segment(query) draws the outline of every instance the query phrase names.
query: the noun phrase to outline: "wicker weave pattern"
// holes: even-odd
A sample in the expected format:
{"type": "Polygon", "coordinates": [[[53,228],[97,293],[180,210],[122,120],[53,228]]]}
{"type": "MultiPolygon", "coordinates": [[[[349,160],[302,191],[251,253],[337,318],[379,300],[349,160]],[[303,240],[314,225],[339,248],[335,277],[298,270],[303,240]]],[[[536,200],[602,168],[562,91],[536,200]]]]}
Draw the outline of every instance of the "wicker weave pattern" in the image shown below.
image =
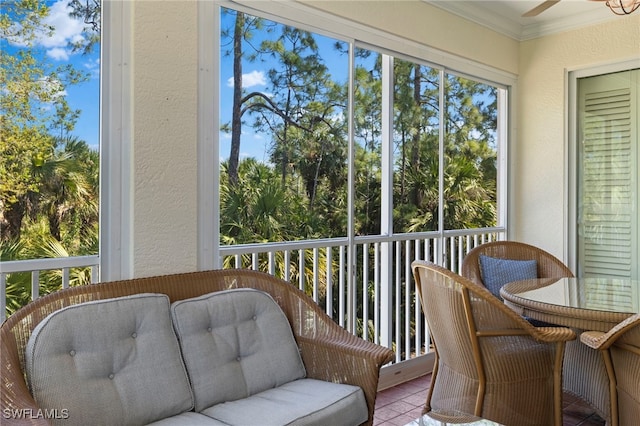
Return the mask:
{"type": "Polygon", "coordinates": [[[558,259],[551,254],[537,247],[523,243],[511,241],[497,241],[480,245],[471,250],[463,259],[461,275],[468,278],[474,282],[483,285],[482,276],[480,267],[479,256],[483,255],[496,258],[515,260],[536,260],[537,264],[537,274],[538,278],[562,277],[573,277],[571,270],[558,259]]]}
{"type": "MultiPolygon", "coordinates": [[[[607,331],[629,316],[629,314],[581,309],[544,304],[512,295],[545,285],[543,282],[533,280],[507,284],[503,289],[508,289],[509,296],[505,303],[520,315],[549,323],[571,327],[577,335],[587,330],[607,331]]],[[[567,342],[564,367],[564,384],[565,390],[578,396],[590,403],[595,410],[607,421],[611,421],[611,412],[608,388],[608,378],[602,358],[577,341],[567,342]]],[[[469,252],[463,261],[461,274],[482,285],[481,275],[478,258],[480,254],[495,257],[518,260],[535,259],[538,265],[538,278],[549,278],[549,284],[562,277],[574,277],[573,273],[561,261],[542,249],[522,243],[509,241],[501,241],[480,245],[469,252]]],[[[500,294],[505,297],[504,291],[500,294]]]]}
{"type": "Polygon", "coordinates": [[[534,327],[506,306],[484,287],[441,267],[425,261],[414,261],[412,267],[420,297],[436,350],[437,358],[425,410],[451,410],[465,412],[507,425],[562,425],[562,365],[565,343],[576,338],[574,331],[563,327],[534,327]]]}
{"type": "Polygon", "coordinates": [[[34,418],[39,408],[28,391],[24,375],[24,349],[32,331],[38,323],[51,313],[66,306],[89,301],[142,293],[163,293],[168,295],[171,302],[198,296],[216,291],[237,288],[252,288],[268,292],[284,311],[292,327],[309,378],[360,386],[363,390],[367,401],[369,412],[368,424],[372,424],[380,367],[395,358],[391,350],[354,336],[339,326],[319,308],[314,301],[289,283],[267,274],[250,270],[216,270],[136,279],[78,287],[62,290],[36,300],[15,313],[3,323],[0,330],[1,384],[1,402],[0,413],[2,424],[48,424],[44,418],[11,419],[12,410],[20,410],[23,415],[31,410],[34,418]]]}
{"type": "MultiPolygon", "coordinates": [[[[505,299],[505,303],[518,313],[538,320],[570,327],[579,335],[587,329],[604,333],[626,320],[631,314],[625,313],[583,309],[543,303],[519,297],[519,293],[551,284],[558,279],[529,280],[511,283],[504,286],[501,293],[505,299]]],[[[565,390],[578,396],[591,404],[598,414],[609,422],[614,422],[612,417],[615,413],[611,406],[608,375],[603,357],[595,351],[591,350],[579,341],[567,342],[565,357],[564,372],[564,382],[565,390]]]]}
{"type": "Polygon", "coordinates": [[[611,410],[611,426],[636,424],[640,418],[640,314],[636,314],[621,322],[606,333],[599,331],[589,331],[581,334],[580,339],[584,344],[601,352],[607,370],[609,382],[609,391],[611,410]]]}

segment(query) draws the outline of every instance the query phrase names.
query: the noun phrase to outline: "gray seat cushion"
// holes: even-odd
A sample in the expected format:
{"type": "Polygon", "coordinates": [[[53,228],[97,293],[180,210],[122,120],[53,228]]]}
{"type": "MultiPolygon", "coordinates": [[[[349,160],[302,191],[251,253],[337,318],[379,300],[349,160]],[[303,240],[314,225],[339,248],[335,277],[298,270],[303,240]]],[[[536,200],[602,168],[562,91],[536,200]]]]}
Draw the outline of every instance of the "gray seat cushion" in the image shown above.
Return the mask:
{"type": "Polygon", "coordinates": [[[266,293],[251,289],[236,289],[212,293],[195,298],[173,302],[171,309],[174,324],[182,350],[183,357],[192,385],[195,401],[195,410],[199,412],[215,404],[241,399],[304,377],[306,373],[289,322],[276,302],[266,293]]]}
{"type": "Polygon", "coordinates": [[[61,420],[65,424],[93,425],[102,424],[145,424],[190,410],[193,405],[192,395],[187,376],[171,321],[168,297],[160,294],[140,294],[132,296],[95,301],[69,306],[51,314],[35,328],[26,348],[26,369],[28,381],[33,396],[42,409],[67,409],[69,419],[61,420]]]}
{"type": "Polygon", "coordinates": [[[366,402],[363,392],[360,387],[309,379],[299,379],[241,400],[219,404],[202,411],[206,415],[230,425],[259,425],[263,426],[300,425],[336,426],[345,425],[358,425],[368,420],[368,411],[366,402]]]}
{"type": "Polygon", "coordinates": [[[186,412],[154,422],[147,425],[148,426],[229,426],[228,424],[214,419],[203,414],[192,412],[186,412]]]}

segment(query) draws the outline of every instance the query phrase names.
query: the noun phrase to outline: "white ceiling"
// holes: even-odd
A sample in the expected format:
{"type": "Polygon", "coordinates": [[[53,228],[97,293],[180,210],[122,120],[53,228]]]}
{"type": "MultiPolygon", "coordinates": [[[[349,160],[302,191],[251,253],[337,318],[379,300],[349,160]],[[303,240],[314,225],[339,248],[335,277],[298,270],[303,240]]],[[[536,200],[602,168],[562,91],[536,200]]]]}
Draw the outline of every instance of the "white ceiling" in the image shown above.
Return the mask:
{"type": "Polygon", "coordinates": [[[582,0],[563,0],[534,17],[525,18],[521,15],[544,1],[542,0],[423,0],[433,5],[519,40],[525,40],[572,29],[613,19],[624,19],[616,15],[606,6],[604,1],[582,0]]]}

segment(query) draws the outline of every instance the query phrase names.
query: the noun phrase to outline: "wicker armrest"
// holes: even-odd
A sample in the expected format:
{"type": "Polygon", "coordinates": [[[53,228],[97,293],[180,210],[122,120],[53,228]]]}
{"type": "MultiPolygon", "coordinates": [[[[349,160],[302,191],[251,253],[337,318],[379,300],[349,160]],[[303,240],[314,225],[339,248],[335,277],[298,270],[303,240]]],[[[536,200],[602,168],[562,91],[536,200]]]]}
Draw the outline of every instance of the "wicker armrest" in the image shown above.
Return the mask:
{"type": "Polygon", "coordinates": [[[532,336],[537,340],[544,342],[553,342],[570,341],[575,340],[577,336],[574,331],[568,328],[564,327],[534,327],[534,332],[532,336]]]}
{"type": "Polygon", "coordinates": [[[595,331],[587,331],[581,334],[580,339],[582,343],[594,349],[605,350],[618,340],[618,338],[628,330],[636,325],[640,324],[640,314],[636,314],[619,323],[606,333],[595,331]]]}
{"type": "Polygon", "coordinates": [[[529,335],[537,341],[549,343],[575,340],[577,336],[574,331],[569,328],[560,326],[552,327],[537,327],[533,325],[512,309],[490,293],[486,288],[477,285],[472,291],[483,299],[476,302],[480,305],[490,305],[494,307],[496,311],[500,312],[502,317],[507,317],[511,323],[509,328],[502,331],[498,330],[482,330],[479,332],[488,334],[519,335],[525,334],[529,335]]]}
{"type": "Polygon", "coordinates": [[[349,334],[347,332],[335,339],[321,338],[296,337],[307,373],[307,377],[322,380],[359,386],[363,390],[368,407],[369,413],[368,424],[372,424],[380,367],[394,359],[394,353],[389,349],[349,334]]]}
{"type": "Polygon", "coordinates": [[[377,371],[385,364],[394,359],[394,353],[389,349],[353,336],[353,339],[337,339],[333,340],[301,337],[297,338],[304,364],[307,370],[308,377],[337,382],[359,385],[360,377],[368,375],[370,371],[376,370],[375,378],[377,382],[377,371]]]}
{"type": "Polygon", "coordinates": [[[1,382],[0,387],[1,401],[0,424],[5,425],[49,425],[48,421],[41,415],[38,415],[40,408],[36,403],[29,391],[27,386],[25,380],[15,348],[15,341],[6,328],[3,328],[0,337],[2,344],[0,347],[0,358],[2,362],[0,373],[1,382]]]}
{"type": "Polygon", "coordinates": [[[598,331],[589,331],[581,333],[580,338],[581,342],[590,347],[594,349],[600,349],[601,345],[607,341],[603,338],[606,337],[606,333],[598,331]]]}

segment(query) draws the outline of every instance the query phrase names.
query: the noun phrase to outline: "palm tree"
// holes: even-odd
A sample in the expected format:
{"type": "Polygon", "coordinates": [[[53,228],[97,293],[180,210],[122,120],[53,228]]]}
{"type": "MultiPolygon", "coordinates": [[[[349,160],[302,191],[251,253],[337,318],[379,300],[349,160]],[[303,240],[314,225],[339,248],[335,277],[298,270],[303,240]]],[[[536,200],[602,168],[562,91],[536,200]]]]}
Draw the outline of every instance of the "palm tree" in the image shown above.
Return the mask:
{"type": "Polygon", "coordinates": [[[75,137],[66,137],[58,140],[58,145],[62,148],[56,150],[52,158],[34,171],[42,183],[39,193],[34,194],[33,204],[37,205],[37,212],[47,215],[50,234],[57,240],[79,248],[82,244],[77,240],[89,237],[97,232],[98,214],[99,209],[98,196],[98,180],[99,156],[97,152],[90,149],[86,143],[75,137]],[[65,227],[64,234],[61,227],[65,227]]]}
{"type": "MultiPolygon", "coordinates": [[[[6,241],[0,242],[0,260],[5,261],[43,258],[50,258],[69,257],[70,255],[60,242],[51,236],[48,231],[48,226],[46,218],[42,217],[37,222],[27,221],[23,238],[18,241],[10,242],[6,241]]],[[[31,301],[33,297],[31,292],[32,280],[31,273],[14,273],[7,276],[6,292],[7,314],[11,314],[31,301]]],[[[39,275],[39,294],[44,295],[60,289],[62,285],[62,270],[57,270],[42,271],[39,275]]],[[[69,271],[69,286],[88,285],[91,281],[91,268],[74,268],[69,271]]],[[[93,241],[84,241],[90,247],[97,247],[98,237],[95,233],[93,241]]]]}
{"type": "MultiPolygon", "coordinates": [[[[84,142],[72,137],[57,140],[60,148],[54,150],[53,154],[38,161],[33,161],[30,172],[31,178],[37,185],[25,193],[22,201],[25,206],[24,218],[20,220],[20,238],[3,239],[0,243],[0,253],[3,261],[50,258],[95,254],[98,250],[98,173],[99,155],[84,142]]],[[[7,310],[11,312],[31,301],[31,274],[10,274],[7,279],[7,310]]],[[[42,271],[39,277],[40,294],[45,294],[60,288],[62,283],[62,270],[42,271]]],[[[70,286],[90,283],[90,268],[75,268],[70,272],[70,286]]]]}
{"type": "MultiPolygon", "coordinates": [[[[238,185],[229,185],[228,179],[220,178],[220,195],[221,215],[220,226],[222,243],[229,245],[268,242],[281,242],[318,237],[313,233],[317,227],[308,225],[314,221],[313,212],[309,211],[304,191],[300,193],[285,192],[281,184],[279,172],[273,167],[250,158],[241,161],[239,166],[238,185]]],[[[292,253],[289,265],[285,263],[285,259],[283,253],[277,253],[274,260],[276,275],[284,276],[287,269],[292,281],[298,281],[302,273],[305,284],[312,284],[314,278],[313,263],[313,251],[306,250],[302,253],[292,253]],[[299,258],[302,254],[304,258],[305,271],[299,271],[299,258]]],[[[318,254],[319,282],[319,297],[323,298],[326,291],[326,250],[320,250],[318,254]]],[[[241,265],[235,265],[233,258],[224,258],[223,268],[238,267],[246,267],[252,264],[251,255],[245,255],[241,260],[241,265]]],[[[269,258],[265,255],[259,259],[259,270],[269,271],[269,258]]],[[[221,164],[221,173],[226,174],[228,163],[221,164]]],[[[310,296],[313,289],[309,286],[306,290],[310,296]]]]}

